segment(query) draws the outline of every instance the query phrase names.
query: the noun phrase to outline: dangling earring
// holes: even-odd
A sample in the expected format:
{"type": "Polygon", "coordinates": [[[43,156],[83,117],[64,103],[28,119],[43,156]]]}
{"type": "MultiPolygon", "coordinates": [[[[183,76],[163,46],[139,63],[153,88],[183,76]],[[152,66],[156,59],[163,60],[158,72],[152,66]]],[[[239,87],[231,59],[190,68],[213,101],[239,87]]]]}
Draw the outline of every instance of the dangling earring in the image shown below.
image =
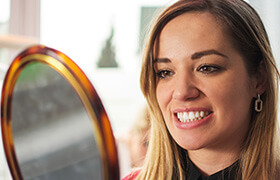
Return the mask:
{"type": "Polygon", "coordinates": [[[263,108],[263,102],[260,97],[260,94],[258,94],[258,97],[256,101],[255,102],[255,111],[257,112],[261,112],[263,108]]]}

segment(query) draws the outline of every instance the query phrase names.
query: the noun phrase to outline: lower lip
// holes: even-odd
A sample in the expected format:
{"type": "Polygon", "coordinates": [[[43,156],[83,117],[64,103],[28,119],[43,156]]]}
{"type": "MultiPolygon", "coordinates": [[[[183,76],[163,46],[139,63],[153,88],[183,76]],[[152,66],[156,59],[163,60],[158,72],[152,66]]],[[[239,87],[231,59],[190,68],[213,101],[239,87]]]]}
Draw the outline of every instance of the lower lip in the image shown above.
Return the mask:
{"type": "Polygon", "coordinates": [[[177,117],[175,116],[174,120],[175,122],[175,126],[180,129],[192,129],[197,128],[206,124],[212,119],[213,115],[213,113],[211,113],[211,114],[204,118],[203,119],[190,122],[186,122],[184,123],[179,121],[177,117]]]}

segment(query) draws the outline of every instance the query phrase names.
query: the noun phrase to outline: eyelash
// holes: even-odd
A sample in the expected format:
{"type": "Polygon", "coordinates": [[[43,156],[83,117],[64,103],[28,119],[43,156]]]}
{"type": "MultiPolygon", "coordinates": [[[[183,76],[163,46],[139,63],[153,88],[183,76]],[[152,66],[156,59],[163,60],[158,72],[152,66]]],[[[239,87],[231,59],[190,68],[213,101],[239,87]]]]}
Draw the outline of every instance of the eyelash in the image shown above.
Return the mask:
{"type": "Polygon", "coordinates": [[[197,69],[197,71],[201,72],[205,74],[208,74],[220,71],[222,68],[216,65],[211,65],[206,64],[199,66],[197,69]]]}
{"type": "Polygon", "coordinates": [[[163,79],[167,78],[172,75],[173,75],[172,71],[164,69],[162,70],[158,70],[160,71],[156,72],[156,74],[159,79],[163,79]]]}
{"type": "MultiPolygon", "coordinates": [[[[196,69],[199,72],[201,72],[205,74],[208,74],[217,72],[223,69],[219,66],[215,65],[204,64],[200,66],[196,69]]],[[[165,79],[173,75],[174,73],[172,71],[165,69],[161,69],[163,70],[159,70],[156,72],[156,76],[160,79],[165,79]]]]}

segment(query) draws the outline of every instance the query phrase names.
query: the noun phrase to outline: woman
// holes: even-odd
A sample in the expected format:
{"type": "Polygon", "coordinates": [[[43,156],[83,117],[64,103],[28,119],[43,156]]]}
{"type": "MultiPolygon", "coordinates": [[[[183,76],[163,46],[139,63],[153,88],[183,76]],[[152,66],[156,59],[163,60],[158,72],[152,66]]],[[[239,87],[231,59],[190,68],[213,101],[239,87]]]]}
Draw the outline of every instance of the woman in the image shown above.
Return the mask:
{"type": "Polygon", "coordinates": [[[271,50],[268,38],[261,20],[253,8],[245,2],[240,0],[181,0],[166,9],[158,18],[151,32],[144,56],[141,75],[141,88],[148,102],[151,113],[151,136],[148,153],[144,167],[139,171],[133,173],[126,179],[202,179],[206,177],[210,179],[261,179],[266,180],[278,178],[279,166],[278,138],[276,134],[278,126],[277,121],[277,83],[279,76],[271,50]]]}

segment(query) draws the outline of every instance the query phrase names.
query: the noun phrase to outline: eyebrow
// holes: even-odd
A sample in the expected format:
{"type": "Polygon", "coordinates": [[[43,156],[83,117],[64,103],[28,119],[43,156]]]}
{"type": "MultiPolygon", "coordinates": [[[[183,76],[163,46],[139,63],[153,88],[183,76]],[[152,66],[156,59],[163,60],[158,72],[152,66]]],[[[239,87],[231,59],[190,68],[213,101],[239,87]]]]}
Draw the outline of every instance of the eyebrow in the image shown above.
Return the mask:
{"type": "Polygon", "coordinates": [[[192,60],[199,59],[204,56],[209,55],[218,55],[223,57],[228,58],[227,56],[222,53],[219,52],[213,49],[209,50],[207,50],[199,52],[194,53],[191,57],[192,60]]]}
{"type": "MultiPolygon", "coordinates": [[[[194,60],[202,58],[203,56],[212,55],[216,55],[221,56],[227,58],[228,58],[228,56],[213,49],[209,50],[207,50],[199,52],[194,53],[191,57],[192,60],[194,60]]],[[[171,61],[170,59],[166,58],[157,58],[153,61],[156,63],[170,63],[171,61]]]]}

